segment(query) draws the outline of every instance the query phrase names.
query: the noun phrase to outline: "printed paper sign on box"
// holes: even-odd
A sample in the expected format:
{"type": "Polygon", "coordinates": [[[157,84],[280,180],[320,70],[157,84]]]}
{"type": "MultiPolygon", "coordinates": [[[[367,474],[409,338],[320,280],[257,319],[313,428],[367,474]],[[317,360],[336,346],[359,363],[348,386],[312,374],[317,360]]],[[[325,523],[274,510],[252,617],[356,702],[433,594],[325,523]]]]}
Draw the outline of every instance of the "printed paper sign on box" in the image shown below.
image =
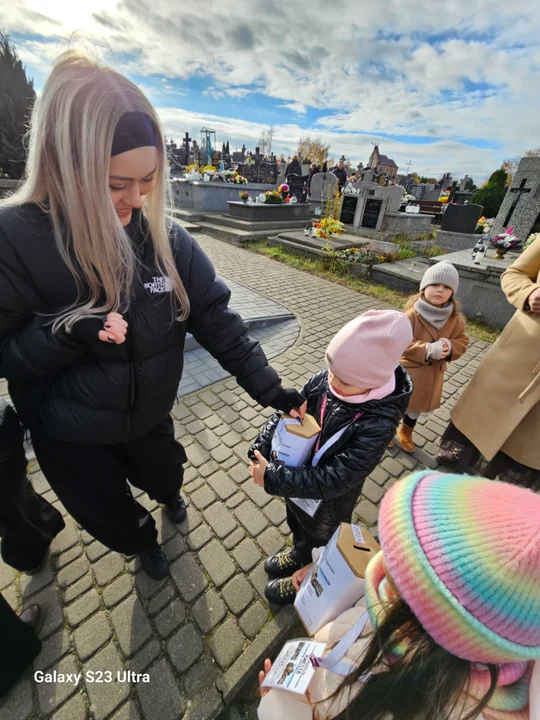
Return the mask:
{"type": "Polygon", "coordinates": [[[272,438],[271,455],[270,460],[274,462],[278,460],[291,467],[298,467],[306,464],[310,456],[320,431],[319,425],[313,417],[307,414],[304,417],[302,422],[286,414],[282,414],[272,438]]]}
{"type": "Polygon", "coordinates": [[[313,635],[329,622],[338,617],[341,613],[350,608],[364,595],[364,577],[366,568],[370,560],[380,549],[379,545],[367,530],[356,525],[342,523],[330,540],[319,559],[305,579],[296,597],[294,605],[300,618],[309,634],[313,635]]]}

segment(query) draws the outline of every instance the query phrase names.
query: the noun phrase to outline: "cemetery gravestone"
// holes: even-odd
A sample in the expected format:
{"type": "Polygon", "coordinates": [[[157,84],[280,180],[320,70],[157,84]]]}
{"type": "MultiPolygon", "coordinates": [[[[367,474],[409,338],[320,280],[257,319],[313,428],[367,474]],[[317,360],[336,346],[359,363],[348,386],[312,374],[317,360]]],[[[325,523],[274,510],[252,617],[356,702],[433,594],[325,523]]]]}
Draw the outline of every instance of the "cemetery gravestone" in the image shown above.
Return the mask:
{"type": "Polygon", "coordinates": [[[383,200],[370,198],[366,200],[362,220],[360,226],[369,229],[376,229],[382,207],[383,200]]]}
{"type": "Polygon", "coordinates": [[[338,183],[336,176],[331,173],[327,173],[319,172],[312,177],[310,191],[310,197],[315,200],[320,201],[324,201],[329,199],[329,196],[333,195],[335,188],[338,183]]]}
{"type": "Polygon", "coordinates": [[[446,209],[442,218],[441,226],[441,230],[445,231],[468,234],[474,234],[478,221],[482,214],[483,210],[482,206],[475,204],[461,205],[449,204],[446,209]]]}
{"type": "Polygon", "coordinates": [[[288,181],[290,194],[295,196],[299,202],[303,199],[304,187],[305,185],[307,188],[307,183],[309,179],[309,175],[305,175],[301,176],[294,173],[291,173],[287,178],[288,181]]]}
{"type": "Polygon", "coordinates": [[[502,204],[492,229],[492,235],[500,234],[505,228],[514,227],[514,232],[523,243],[532,232],[538,232],[540,225],[540,158],[534,157],[526,157],[521,159],[511,185],[502,204]]]}
{"type": "Polygon", "coordinates": [[[382,194],[388,198],[388,203],[386,209],[386,213],[393,213],[398,212],[401,205],[402,200],[403,196],[403,188],[397,185],[395,186],[389,186],[385,188],[382,194]]]}
{"type": "Polygon", "coordinates": [[[359,196],[355,195],[345,195],[343,199],[340,216],[340,221],[347,225],[353,225],[353,223],[359,199],[359,196]]]}

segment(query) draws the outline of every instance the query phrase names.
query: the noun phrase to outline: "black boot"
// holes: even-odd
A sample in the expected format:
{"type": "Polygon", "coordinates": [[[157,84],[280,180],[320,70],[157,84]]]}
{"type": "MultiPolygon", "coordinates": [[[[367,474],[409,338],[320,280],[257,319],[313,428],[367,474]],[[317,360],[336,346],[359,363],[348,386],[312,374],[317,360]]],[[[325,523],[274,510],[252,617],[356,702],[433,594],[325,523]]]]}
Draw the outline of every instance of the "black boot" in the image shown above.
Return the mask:
{"type": "Polygon", "coordinates": [[[187,518],[187,511],[184,499],[182,497],[178,491],[174,496],[174,497],[165,503],[165,509],[168,516],[173,523],[178,524],[182,523],[187,518]]]}
{"type": "Polygon", "coordinates": [[[293,585],[292,577],[270,580],[265,587],[265,596],[273,605],[288,605],[294,603],[296,596],[296,592],[293,585]]]}
{"type": "Polygon", "coordinates": [[[157,580],[165,578],[169,572],[169,562],[162,548],[160,546],[138,553],[142,568],[152,579],[157,580]]]}
{"type": "Polygon", "coordinates": [[[297,570],[309,563],[302,563],[298,558],[293,547],[287,549],[278,553],[274,554],[267,558],[264,564],[264,569],[268,575],[276,578],[290,576],[297,570]]]}

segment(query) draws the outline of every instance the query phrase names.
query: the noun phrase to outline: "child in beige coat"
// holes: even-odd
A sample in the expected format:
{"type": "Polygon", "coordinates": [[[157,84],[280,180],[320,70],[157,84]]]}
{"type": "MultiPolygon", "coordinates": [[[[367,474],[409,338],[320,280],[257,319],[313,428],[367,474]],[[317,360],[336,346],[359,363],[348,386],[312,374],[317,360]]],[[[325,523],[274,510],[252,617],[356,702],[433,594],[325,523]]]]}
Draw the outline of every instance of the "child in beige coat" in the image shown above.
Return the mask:
{"type": "Polygon", "coordinates": [[[431,412],[440,406],[445,372],[450,361],[455,361],[463,355],[469,343],[469,338],[465,331],[465,319],[459,311],[455,296],[459,283],[458,271],[449,263],[439,262],[429,268],[425,273],[420,284],[420,293],[409,298],[405,312],[412,325],[414,340],[403,354],[400,363],[407,371],[413,380],[414,390],[402,422],[398,429],[397,433],[402,449],[409,453],[414,452],[413,430],[421,413],[431,412]]]}

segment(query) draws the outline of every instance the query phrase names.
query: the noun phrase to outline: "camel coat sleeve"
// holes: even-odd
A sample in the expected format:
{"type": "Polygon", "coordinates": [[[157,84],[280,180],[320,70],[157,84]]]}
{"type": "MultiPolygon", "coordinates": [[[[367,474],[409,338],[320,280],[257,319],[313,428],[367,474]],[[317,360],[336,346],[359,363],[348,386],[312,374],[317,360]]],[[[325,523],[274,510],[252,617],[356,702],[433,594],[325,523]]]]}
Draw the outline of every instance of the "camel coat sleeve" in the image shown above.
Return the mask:
{"type": "Polygon", "coordinates": [[[540,242],[536,241],[526,250],[522,254],[503,274],[501,278],[501,284],[509,302],[520,310],[525,311],[526,305],[529,297],[531,293],[540,288],[540,284],[538,280],[540,273],[540,242]]]}
{"type": "Polygon", "coordinates": [[[448,362],[458,360],[465,352],[468,346],[470,339],[465,330],[465,320],[459,313],[455,319],[456,321],[453,328],[452,337],[446,338],[452,347],[451,355],[446,359],[448,362]]]}

